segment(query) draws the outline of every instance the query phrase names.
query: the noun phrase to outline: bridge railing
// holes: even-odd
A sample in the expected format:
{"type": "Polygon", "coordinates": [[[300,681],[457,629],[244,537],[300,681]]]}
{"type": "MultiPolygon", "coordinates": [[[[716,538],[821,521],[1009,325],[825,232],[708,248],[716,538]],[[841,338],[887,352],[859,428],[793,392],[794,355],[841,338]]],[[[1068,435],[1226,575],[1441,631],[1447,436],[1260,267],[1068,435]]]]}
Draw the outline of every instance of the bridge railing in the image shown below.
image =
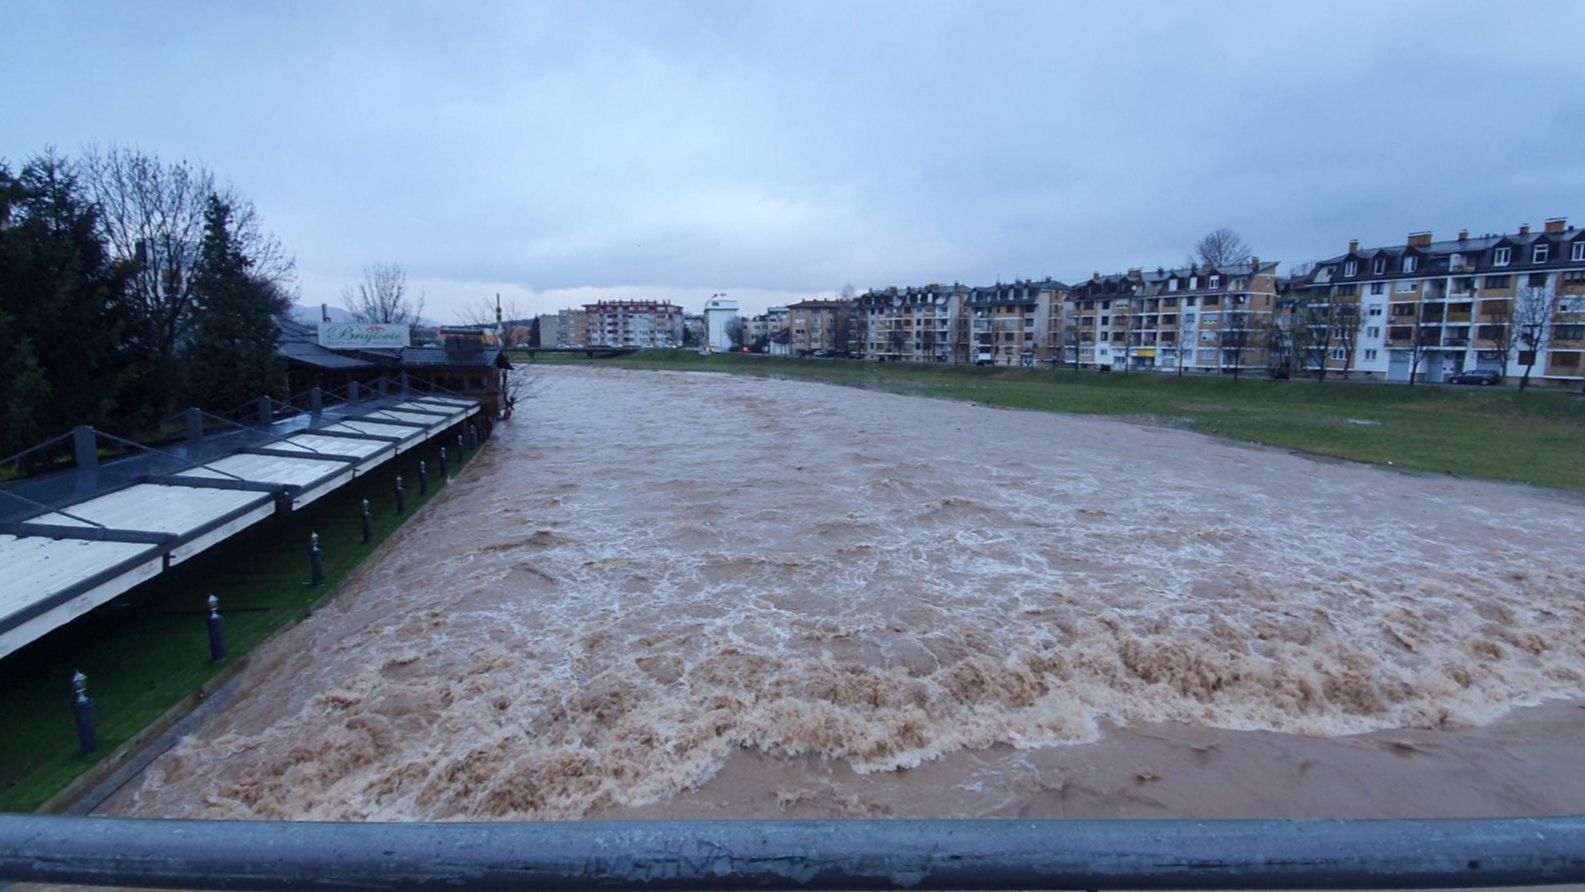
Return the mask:
{"type": "Polygon", "coordinates": [[[1585,882],[1585,817],[1478,820],[1236,821],[877,821],[470,823],[416,824],[176,821],[0,814],[0,880],[145,887],[252,889],[343,888],[730,890],[1370,889],[1548,885],[1585,882]]]}

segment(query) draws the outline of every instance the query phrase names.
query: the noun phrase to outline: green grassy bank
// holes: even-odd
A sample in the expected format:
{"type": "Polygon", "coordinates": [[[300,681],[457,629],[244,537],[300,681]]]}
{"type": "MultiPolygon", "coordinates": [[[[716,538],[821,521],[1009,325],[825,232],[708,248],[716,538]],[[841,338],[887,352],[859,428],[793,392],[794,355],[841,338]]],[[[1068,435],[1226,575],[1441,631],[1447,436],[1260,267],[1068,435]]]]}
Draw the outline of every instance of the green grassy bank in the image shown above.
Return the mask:
{"type": "Polygon", "coordinates": [[[1092,371],[988,368],[730,355],[700,356],[692,350],[648,350],[626,357],[592,361],[603,366],[744,374],[814,381],[1021,409],[1126,417],[1323,456],[1383,464],[1403,469],[1565,488],[1585,488],[1585,403],[1574,393],[1553,390],[1395,385],[1330,380],[1322,385],[1312,380],[1272,381],[1264,378],[1191,375],[1182,378],[1151,373],[1099,374],[1092,371]]]}
{"type": "Polygon", "coordinates": [[[0,660],[0,811],[32,811],[275,633],[298,621],[446,484],[438,472],[438,448],[447,441],[452,473],[457,473],[454,435],[418,447],[291,515],[267,521],[145,583],[133,591],[0,660]],[[94,699],[100,750],[92,757],[79,756],[73,719],[71,675],[77,668],[89,676],[89,695],[94,699]],[[229,660],[220,666],[209,663],[206,598],[212,593],[220,599],[229,660]],[[323,587],[309,586],[308,541],[312,532],[320,533],[326,579],[323,587]],[[362,544],[361,499],[370,499],[374,542],[362,544]],[[407,514],[395,514],[394,477],[403,475],[407,514]],[[417,464],[426,460],[430,472],[428,495],[419,495],[417,464]]]}

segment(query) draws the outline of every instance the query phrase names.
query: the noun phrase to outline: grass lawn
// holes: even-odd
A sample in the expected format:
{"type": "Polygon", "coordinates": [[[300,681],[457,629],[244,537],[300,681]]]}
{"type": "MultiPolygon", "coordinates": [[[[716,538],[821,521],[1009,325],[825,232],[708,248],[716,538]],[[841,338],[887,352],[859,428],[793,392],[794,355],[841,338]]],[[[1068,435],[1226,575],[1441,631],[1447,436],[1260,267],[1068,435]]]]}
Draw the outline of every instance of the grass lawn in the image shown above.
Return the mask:
{"type": "MultiPolygon", "coordinates": [[[[1099,373],[1066,369],[1014,369],[726,355],[700,356],[692,350],[646,350],[631,356],[591,361],[604,366],[745,374],[814,381],[1023,409],[1125,417],[1324,456],[1391,465],[1397,468],[1566,488],[1585,488],[1585,402],[1574,392],[1496,388],[1392,385],[1356,382],[1272,381],[1256,375],[1236,381],[1224,376],[1099,373]]],[[[546,364],[544,358],[524,365],[546,364]]]]}
{"type": "MultiPolygon", "coordinates": [[[[438,448],[455,438],[441,437],[395,459],[294,514],[271,519],[161,575],[104,606],[0,660],[0,811],[32,811],[224,669],[209,662],[205,600],[211,592],[220,598],[229,662],[235,661],[277,631],[306,617],[310,608],[445,485],[438,472],[438,448]],[[79,756],[73,719],[71,675],[79,668],[89,677],[88,694],[94,699],[100,748],[96,757],[79,756]],[[311,532],[320,533],[327,585],[309,587],[308,543],[311,532]],[[361,543],[361,499],[370,500],[375,542],[361,543]],[[408,514],[395,514],[394,479],[399,472],[404,478],[408,514]],[[418,494],[417,463],[426,460],[430,471],[428,495],[418,494]]],[[[455,448],[447,449],[452,472],[457,472],[455,448]]]]}

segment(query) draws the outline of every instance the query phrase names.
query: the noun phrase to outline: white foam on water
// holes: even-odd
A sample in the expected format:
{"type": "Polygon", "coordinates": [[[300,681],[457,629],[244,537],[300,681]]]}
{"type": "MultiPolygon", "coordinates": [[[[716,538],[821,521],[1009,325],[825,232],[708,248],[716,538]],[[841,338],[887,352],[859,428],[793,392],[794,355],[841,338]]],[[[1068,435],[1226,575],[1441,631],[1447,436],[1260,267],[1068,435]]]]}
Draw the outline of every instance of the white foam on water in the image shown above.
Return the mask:
{"type": "Polygon", "coordinates": [[[1488,722],[1519,705],[1585,693],[1585,576],[1576,560],[1585,507],[1542,492],[1324,463],[1126,423],[1016,412],[809,384],[722,376],[562,368],[543,371],[539,394],[477,461],[325,610],[256,654],[235,706],[155,764],[123,802],[128,813],[246,818],[357,819],[575,818],[670,798],[709,781],[736,752],[837,761],[861,777],[999,745],[1032,748],[1094,740],[1105,723],[1172,722],[1317,735],[1488,722]]]}

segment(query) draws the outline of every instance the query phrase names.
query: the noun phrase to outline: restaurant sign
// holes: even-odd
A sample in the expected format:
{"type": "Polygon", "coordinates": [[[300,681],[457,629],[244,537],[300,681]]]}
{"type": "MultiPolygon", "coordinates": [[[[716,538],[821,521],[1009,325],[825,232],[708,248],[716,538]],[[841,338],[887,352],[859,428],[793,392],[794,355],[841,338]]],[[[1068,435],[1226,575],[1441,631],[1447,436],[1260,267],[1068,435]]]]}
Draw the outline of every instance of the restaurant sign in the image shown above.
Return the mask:
{"type": "Polygon", "coordinates": [[[320,346],[332,349],[397,348],[410,346],[410,326],[397,324],[321,323],[318,330],[320,346]]]}

